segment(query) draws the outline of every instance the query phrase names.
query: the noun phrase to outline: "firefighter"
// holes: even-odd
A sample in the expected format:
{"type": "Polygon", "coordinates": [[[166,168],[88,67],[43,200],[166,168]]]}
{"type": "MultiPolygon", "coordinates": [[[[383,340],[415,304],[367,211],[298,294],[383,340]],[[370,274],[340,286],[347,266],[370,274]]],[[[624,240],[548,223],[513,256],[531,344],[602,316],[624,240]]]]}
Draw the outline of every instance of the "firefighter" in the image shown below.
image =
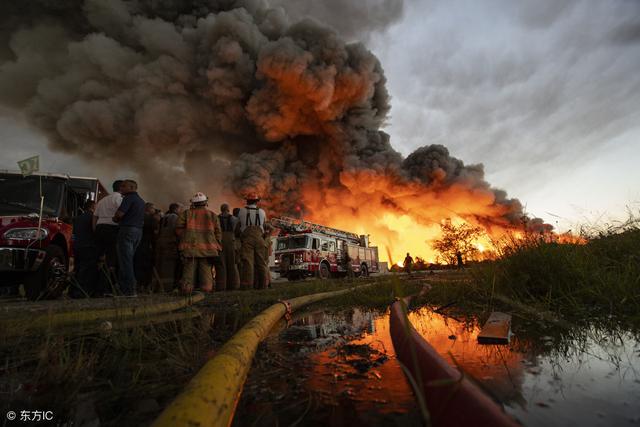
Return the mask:
{"type": "Polygon", "coordinates": [[[228,204],[222,204],[220,208],[221,212],[218,217],[222,232],[222,261],[224,264],[226,275],[226,282],[224,285],[226,290],[237,290],[240,286],[240,281],[238,268],[236,263],[235,230],[238,223],[238,218],[230,214],[228,204]]]}
{"type": "Polygon", "coordinates": [[[247,205],[239,210],[239,230],[241,237],[241,289],[246,290],[254,287],[254,278],[258,289],[266,289],[268,282],[268,257],[265,257],[265,251],[264,226],[266,219],[265,211],[257,207],[260,197],[255,193],[251,193],[246,196],[247,205]],[[254,268],[256,269],[257,277],[254,273],[254,268]]]}
{"type": "Polygon", "coordinates": [[[343,269],[344,268],[346,272],[346,276],[351,280],[354,276],[353,268],[352,264],[352,260],[348,252],[348,248],[345,244],[344,247],[344,254],[342,258],[343,269]]]}
{"type": "Polygon", "coordinates": [[[458,269],[460,269],[464,268],[463,257],[462,259],[462,254],[460,251],[456,251],[456,257],[458,269]]]}
{"type": "Polygon", "coordinates": [[[191,294],[196,284],[205,292],[212,292],[214,288],[212,267],[216,268],[218,278],[225,275],[221,274],[223,267],[220,256],[221,246],[221,231],[217,215],[207,208],[208,200],[206,195],[200,192],[195,194],[191,200],[191,207],[179,215],[176,226],[176,234],[179,240],[178,247],[182,257],[183,271],[181,282],[183,292],[191,294]]]}
{"type": "Polygon", "coordinates": [[[404,267],[406,274],[411,275],[412,269],[412,265],[414,261],[412,257],[410,255],[408,252],[404,260],[404,267]]]}

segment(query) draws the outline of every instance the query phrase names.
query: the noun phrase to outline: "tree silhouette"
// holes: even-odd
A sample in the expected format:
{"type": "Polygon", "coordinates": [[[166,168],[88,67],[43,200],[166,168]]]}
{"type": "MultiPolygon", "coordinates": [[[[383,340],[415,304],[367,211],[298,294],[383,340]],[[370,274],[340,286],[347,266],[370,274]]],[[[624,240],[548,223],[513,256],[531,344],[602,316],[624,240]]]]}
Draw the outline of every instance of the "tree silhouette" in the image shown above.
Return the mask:
{"type": "Polygon", "coordinates": [[[459,254],[462,260],[465,262],[473,257],[478,251],[477,247],[474,245],[474,241],[484,233],[481,228],[469,224],[463,223],[457,226],[449,220],[441,224],[442,237],[434,241],[432,247],[451,265],[455,264],[459,254]]]}

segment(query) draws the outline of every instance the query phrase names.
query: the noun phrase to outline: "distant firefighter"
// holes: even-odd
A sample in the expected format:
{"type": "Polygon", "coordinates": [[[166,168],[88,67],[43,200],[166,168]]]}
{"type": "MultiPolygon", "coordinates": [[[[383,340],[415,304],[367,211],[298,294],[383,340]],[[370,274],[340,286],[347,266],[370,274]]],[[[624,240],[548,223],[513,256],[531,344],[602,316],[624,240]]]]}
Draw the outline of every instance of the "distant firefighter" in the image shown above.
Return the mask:
{"type": "Polygon", "coordinates": [[[410,254],[411,253],[407,253],[405,258],[404,261],[404,269],[407,274],[410,275],[412,271],[412,268],[414,261],[410,254]]]}
{"type": "Polygon", "coordinates": [[[457,265],[459,269],[462,269],[464,266],[462,254],[460,251],[457,251],[456,254],[457,265]]]}
{"type": "Polygon", "coordinates": [[[178,246],[182,259],[183,267],[181,283],[183,292],[191,293],[196,286],[205,292],[212,292],[214,288],[212,268],[215,266],[218,276],[224,276],[219,273],[224,269],[220,256],[222,248],[220,242],[222,237],[217,215],[207,208],[208,200],[206,195],[199,192],[194,195],[191,200],[191,207],[180,214],[176,226],[176,233],[179,241],[178,246]]]}

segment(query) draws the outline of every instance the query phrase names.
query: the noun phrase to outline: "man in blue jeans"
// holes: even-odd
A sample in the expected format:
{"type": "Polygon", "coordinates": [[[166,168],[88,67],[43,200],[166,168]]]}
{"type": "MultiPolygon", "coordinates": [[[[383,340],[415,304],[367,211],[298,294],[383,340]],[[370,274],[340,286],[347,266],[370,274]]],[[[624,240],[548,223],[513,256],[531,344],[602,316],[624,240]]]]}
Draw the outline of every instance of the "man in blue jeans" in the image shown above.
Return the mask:
{"type": "Polygon", "coordinates": [[[136,280],[134,272],[134,263],[133,261],[136,250],[141,240],[143,230],[145,209],[145,201],[137,194],[137,183],[132,180],[125,180],[120,188],[123,195],[123,199],[121,204],[114,216],[113,221],[119,224],[119,229],[117,239],[117,250],[119,269],[119,284],[122,294],[128,296],[137,296],[136,289],[136,280]]]}

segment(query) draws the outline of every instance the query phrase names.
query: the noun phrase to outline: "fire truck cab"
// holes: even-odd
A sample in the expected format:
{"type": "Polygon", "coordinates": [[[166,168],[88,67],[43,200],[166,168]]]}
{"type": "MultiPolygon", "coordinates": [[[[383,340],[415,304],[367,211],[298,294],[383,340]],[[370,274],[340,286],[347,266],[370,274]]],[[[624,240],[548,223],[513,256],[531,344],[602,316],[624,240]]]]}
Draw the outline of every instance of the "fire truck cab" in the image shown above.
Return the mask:
{"type": "Polygon", "coordinates": [[[70,259],[73,255],[72,222],[73,218],[82,213],[83,204],[88,200],[96,201],[107,193],[104,188],[96,178],[74,177],[61,174],[36,174],[24,177],[20,173],[0,172],[0,286],[5,293],[14,293],[21,283],[24,288],[25,296],[31,300],[59,296],[64,290],[70,259]]]}
{"type": "Polygon", "coordinates": [[[278,217],[271,220],[272,225],[280,230],[275,247],[275,253],[274,268],[282,277],[286,277],[290,280],[296,280],[311,276],[323,278],[347,276],[351,270],[354,275],[365,276],[379,271],[378,260],[378,248],[369,246],[368,237],[308,222],[285,217],[278,217]]]}

